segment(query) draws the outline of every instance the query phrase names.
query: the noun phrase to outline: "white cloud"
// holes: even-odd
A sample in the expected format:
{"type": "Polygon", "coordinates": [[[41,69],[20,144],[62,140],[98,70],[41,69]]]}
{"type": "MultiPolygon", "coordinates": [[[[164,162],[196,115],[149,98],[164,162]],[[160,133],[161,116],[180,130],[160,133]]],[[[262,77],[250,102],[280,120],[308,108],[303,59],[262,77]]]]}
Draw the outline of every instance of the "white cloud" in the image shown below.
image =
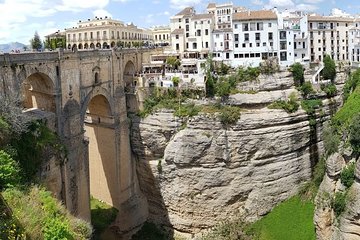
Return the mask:
{"type": "Polygon", "coordinates": [[[333,16],[348,17],[352,15],[348,13],[347,13],[342,10],[337,8],[333,8],[331,11],[331,15],[333,16]]]}
{"type": "Polygon", "coordinates": [[[325,0],[304,0],[304,3],[313,4],[317,4],[322,2],[325,0]]]}
{"type": "Polygon", "coordinates": [[[251,2],[253,5],[260,6],[264,5],[264,2],[260,0],[252,0],[251,2]]]}
{"type": "Polygon", "coordinates": [[[318,6],[310,4],[299,4],[295,6],[296,10],[311,12],[316,11],[318,8],[318,6]]]}
{"type": "Polygon", "coordinates": [[[290,8],[294,8],[295,6],[294,2],[291,0],[270,0],[268,4],[268,5],[272,7],[276,7],[281,9],[290,8]]]}
{"type": "Polygon", "coordinates": [[[94,11],[93,10],[93,15],[99,17],[104,17],[106,16],[112,18],[112,14],[107,11],[103,9],[98,9],[94,11]]]}
{"type": "Polygon", "coordinates": [[[160,4],[162,2],[159,0],[153,0],[152,3],[155,4],[160,4]]]}
{"type": "Polygon", "coordinates": [[[170,0],[170,7],[176,9],[183,9],[187,7],[196,6],[202,4],[202,0],[170,0]]]}
{"type": "Polygon", "coordinates": [[[70,11],[77,12],[86,9],[93,9],[91,8],[101,9],[105,7],[109,4],[109,0],[62,0],[62,4],[55,6],[55,10],[56,9],[60,11],[70,11]]]}
{"type": "MultiPolygon", "coordinates": [[[[27,22],[29,18],[40,18],[50,16],[56,13],[56,10],[53,9],[53,3],[50,3],[46,0],[6,0],[0,4],[0,14],[1,18],[0,25],[0,42],[17,41],[24,41],[25,34],[29,34],[30,29],[31,31],[30,37],[33,35],[34,28],[31,28],[31,24],[27,22]]],[[[45,29],[44,24],[37,29],[45,29]]],[[[27,35],[26,42],[28,38],[30,36],[27,35]]]]}

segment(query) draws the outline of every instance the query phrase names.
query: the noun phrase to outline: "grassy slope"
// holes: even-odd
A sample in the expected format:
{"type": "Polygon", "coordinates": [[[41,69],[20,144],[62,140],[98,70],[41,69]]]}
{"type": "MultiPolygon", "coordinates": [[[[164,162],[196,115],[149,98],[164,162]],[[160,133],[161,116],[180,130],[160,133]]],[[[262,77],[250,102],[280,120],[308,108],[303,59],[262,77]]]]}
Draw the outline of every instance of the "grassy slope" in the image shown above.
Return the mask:
{"type": "Polygon", "coordinates": [[[347,128],[349,124],[349,123],[354,116],[359,113],[360,99],[360,86],[358,86],[353,93],[352,93],[343,106],[335,115],[333,119],[334,123],[343,128],[347,128]]]}
{"type": "Polygon", "coordinates": [[[315,228],[313,223],[314,205],[311,201],[302,201],[299,196],[295,196],[284,202],[280,204],[276,207],[267,215],[263,218],[251,225],[248,232],[255,234],[256,238],[254,239],[267,240],[311,240],[315,239],[315,228]]]}

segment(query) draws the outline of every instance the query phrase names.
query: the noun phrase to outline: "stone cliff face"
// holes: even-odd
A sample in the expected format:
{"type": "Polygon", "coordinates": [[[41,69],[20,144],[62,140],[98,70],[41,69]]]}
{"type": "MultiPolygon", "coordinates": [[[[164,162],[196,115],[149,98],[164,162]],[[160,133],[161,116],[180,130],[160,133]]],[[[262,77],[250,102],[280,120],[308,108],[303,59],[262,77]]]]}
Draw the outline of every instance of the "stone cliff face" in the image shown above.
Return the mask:
{"type": "MultiPolygon", "coordinates": [[[[171,111],[159,112],[143,120],[133,119],[132,138],[133,149],[138,158],[138,171],[141,188],[148,198],[151,218],[156,221],[163,218],[162,223],[173,225],[176,230],[183,232],[195,233],[205,228],[209,228],[222,220],[241,216],[246,216],[248,220],[254,220],[267,213],[277,204],[295,193],[303,182],[311,178],[311,155],[318,155],[317,149],[321,150],[321,142],[311,141],[309,124],[307,114],[302,110],[292,114],[288,114],[281,110],[264,109],[243,111],[240,120],[234,125],[227,129],[214,117],[207,115],[199,115],[189,120],[186,127],[181,130],[181,121],[173,116],[171,111]]],[[[330,109],[323,107],[327,115],[330,109]]]]}
{"type": "Polygon", "coordinates": [[[316,128],[310,128],[308,115],[302,110],[289,114],[282,110],[264,108],[263,105],[278,99],[283,99],[294,90],[288,75],[284,75],[268,84],[265,79],[260,78],[260,81],[239,86],[243,91],[258,89],[257,94],[241,94],[230,97],[231,105],[255,106],[241,112],[241,116],[237,123],[227,128],[223,126],[216,116],[205,114],[200,114],[188,120],[185,127],[182,120],[173,116],[171,110],[161,110],[144,119],[133,117],[132,121],[131,138],[133,151],[138,160],[137,171],[141,188],[147,197],[149,204],[150,220],[161,223],[183,233],[195,234],[217,224],[221,221],[242,216],[251,221],[255,220],[267,213],[277,204],[296,193],[303,183],[311,177],[312,167],[322,151],[322,142],[320,138],[323,123],[338,105],[339,97],[335,101],[323,100],[322,114],[318,111],[316,128]],[[270,90],[272,94],[270,98],[264,100],[263,95],[270,90]]]}

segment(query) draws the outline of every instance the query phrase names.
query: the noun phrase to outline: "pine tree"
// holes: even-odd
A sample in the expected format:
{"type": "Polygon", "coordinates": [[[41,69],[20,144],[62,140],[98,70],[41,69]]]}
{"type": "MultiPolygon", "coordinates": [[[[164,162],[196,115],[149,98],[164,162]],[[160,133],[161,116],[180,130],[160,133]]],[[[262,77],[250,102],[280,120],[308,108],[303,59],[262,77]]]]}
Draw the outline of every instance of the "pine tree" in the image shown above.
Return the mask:
{"type": "Polygon", "coordinates": [[[42,42],[39,35],[37,31],[36,31],[34,35],[34,39],[33,37],[30,41],[31,46],[33,50],[40,50],[42,47],[42,42]]]}

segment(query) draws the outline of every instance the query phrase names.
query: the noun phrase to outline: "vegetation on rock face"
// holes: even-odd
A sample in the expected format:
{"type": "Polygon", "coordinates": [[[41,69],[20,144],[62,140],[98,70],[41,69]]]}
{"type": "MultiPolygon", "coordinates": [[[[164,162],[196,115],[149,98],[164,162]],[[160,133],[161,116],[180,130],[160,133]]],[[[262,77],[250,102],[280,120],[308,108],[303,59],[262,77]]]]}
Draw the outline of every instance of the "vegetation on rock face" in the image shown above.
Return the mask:
{"type": "Polygon", "coordinates": [[[304,82],[304,71],[303,67],[300,63],[296,63],[291,66],[290,71],[292,72],[295,86],[298,87],[300,87],[304,82]]]}
{"type": "Polygon", "coordinates": [[[332,125],[328,123],[324,126],[322,134],[325,152],[326,155],[329,156],[334,153],[338,151],[338,149],[340,142],[340,137],[338,133],[336,128],[332,125]]]}
{"type": "Polygon", "coordinates": [[[289,113],[292,113],[297,111],[299,107],[299,105],[297,102],[297,97],[295,93],[291,93],[289,96],[289,99],[286,101],[282,100],[278,100],[268,106],[269,109],[282,109],[289,113]]]}
{"type": "Polygon", "coordinates": [[[306,82],[305,82],[301,85],[299,89],[304,97],[305,98],[309,98],[307,97],[315,92],[312,86],[312,83],[308,81],[306,82]]]}
{"type": "Polygon", "coordinates": [[[336,96],[337,92],[337,88],[336,88],[335,84],[331,83],[329,84],[325,84],[321,85],[321,89],[326,93],[327,97],[332,97],[336,96]]]}
{"type": "Polygon", "coordinates": [[[307,100],[303,100],[301,103],[301,105],[303,109],[306,113],[310,115],[314,114],[316,109],[322,106],[322,101],[319,99],[311,99],[307,100]]]}
{"type": "Polygon", "coordinates": [[[345,167],[343,168],[340,174],[340,179],[343,185],[347,188],[348,188],[353,184],[355,177],[355,163],[350,163],[345,167]]]}
{"type": "Polygon", "coordinates": [[[346,198],[347,192],[336,192],[331,204],[335,214],[337,217],[341,215],[341,213],[343,213],[346,207],[346,198]]]}
{"type": "Polygon", "coordinates": [[[316,164],[313,169],[312,176],[311,180],[305,183],[302,187],[299,192],[300,197],[303,199],[313,201],[315,198],[316,194],[325,174],[326,168],[325,162],[325,158],[322,157],[316,164]]]}
{"type": "Polygon", "coordinates": [[[328,55],[326,55],[323,60],[324,66],[324,67],[321,73],[322,77],[326,80],[330,79],[332,82],[335,79],[336,75],[336,66],[334,60],[328,55]]]}
{"type": "Polygon", "coordinates": [[[240,108],[235,106],[225,106],[220,109],[220,112],[219,116],[220,120],[223,125],[228,126],[234,124],[239,120],[240,116],[240,108]]]}

